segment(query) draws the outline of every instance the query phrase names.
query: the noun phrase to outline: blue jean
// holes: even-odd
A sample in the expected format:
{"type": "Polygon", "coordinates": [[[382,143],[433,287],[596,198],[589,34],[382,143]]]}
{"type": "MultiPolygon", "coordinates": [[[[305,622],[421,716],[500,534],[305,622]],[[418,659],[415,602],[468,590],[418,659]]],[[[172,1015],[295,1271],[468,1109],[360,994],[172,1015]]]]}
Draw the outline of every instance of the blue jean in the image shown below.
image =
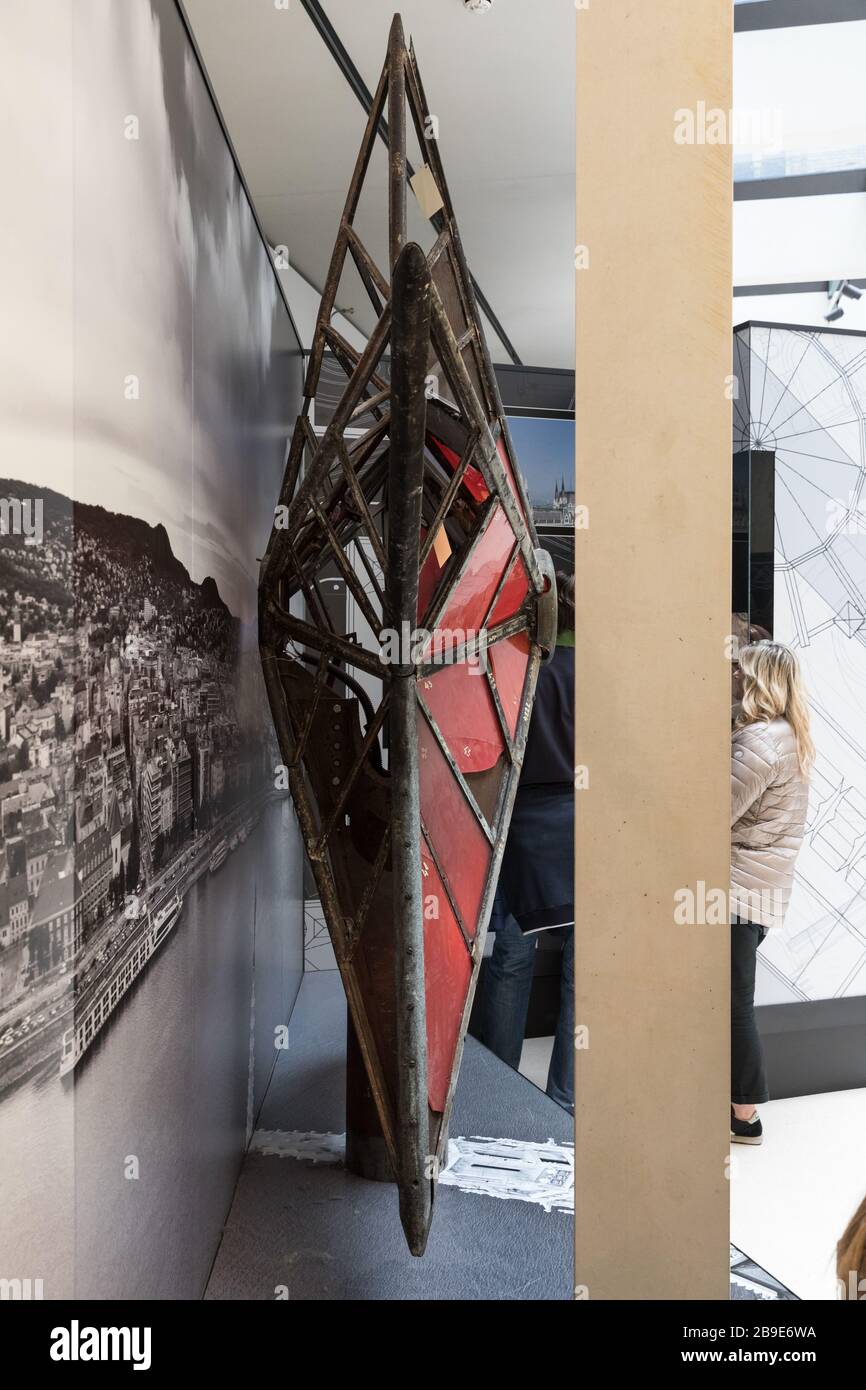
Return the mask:
{"type": "MultiPolygon", "coordinates": [[[[492,956],[486,961],[480,1039],[496,1056],[514,1069],[518,1069],[523,1045],[534,967],[537,936],[523,934],[511,914],[494,909],[495,942],[492,956]]],[[[574,928],[570,926],[560,931],[563,944],[559,1011],[546,1087],[547,1096],[572,1114],[574,1107],[574,928]]]]}

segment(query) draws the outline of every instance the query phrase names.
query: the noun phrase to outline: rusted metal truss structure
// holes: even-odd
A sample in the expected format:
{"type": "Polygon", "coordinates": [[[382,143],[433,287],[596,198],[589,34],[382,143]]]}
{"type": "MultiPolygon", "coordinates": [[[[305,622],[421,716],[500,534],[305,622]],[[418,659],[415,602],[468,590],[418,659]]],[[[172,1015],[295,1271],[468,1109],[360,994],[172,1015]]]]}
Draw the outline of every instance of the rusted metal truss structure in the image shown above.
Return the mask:
{"type": "Polygon", "coordinates": [[[268,694],[291,790],[351,1012],[348,1140],[357,1170],[380,1176],[391,1174],[398,1184],[401,1218],[412,1253],[424,1251],[462,1048],[521,763],[538,666],[555,642],[555,584],[546,554],[537,550],[533,523],[507,430],[418,68],[397,15],[336,239],[309,360],[303,408],[296,425],[260,581],[260,647],[268,694]],[[387,109],[388,166],[388,273],[374,263],[353,225],[373,148],[387,109]],[[407,111],[414,127],[436,203],[428,253],[407,239],[407,111]],[[365,348],[357,352],[331,324],[346,259],[350,257],[379,318],[365,348]],[[345,372],[345,386],[324,434],[317,435],[310,417],[327,351],[345,372]],[[323,601],[321,580],[337,573],[345,583],[352,630],[342,631],[323,601]]]}

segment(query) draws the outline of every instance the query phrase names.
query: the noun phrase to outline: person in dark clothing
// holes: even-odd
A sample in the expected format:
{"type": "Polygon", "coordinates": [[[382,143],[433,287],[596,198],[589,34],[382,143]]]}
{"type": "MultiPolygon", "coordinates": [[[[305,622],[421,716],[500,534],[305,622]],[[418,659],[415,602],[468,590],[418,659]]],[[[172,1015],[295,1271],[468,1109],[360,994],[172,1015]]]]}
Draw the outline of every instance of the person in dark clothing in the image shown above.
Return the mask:
{"type": "Polygon", "coordinates": [[[546,1088],[548,1096],[573,1113],[574,1103],[574,666],[574,577],[558,574],[559,632],[554,656],[539,674],[523,765],[490,924],[495,934],[494,950],[486,965],[479,1032],[479,1040],[511,1067],[519,1067],[529,1003],[539,931],[556,930],[562,938],[562,960],[559,1013],[546,1088]]]}

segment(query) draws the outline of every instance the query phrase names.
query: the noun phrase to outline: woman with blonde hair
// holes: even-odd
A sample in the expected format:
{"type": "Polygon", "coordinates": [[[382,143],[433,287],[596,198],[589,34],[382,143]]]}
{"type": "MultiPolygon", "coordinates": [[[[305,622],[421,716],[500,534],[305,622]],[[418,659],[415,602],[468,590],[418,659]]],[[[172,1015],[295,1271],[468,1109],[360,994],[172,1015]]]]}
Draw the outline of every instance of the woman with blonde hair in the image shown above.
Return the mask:
{"type": "Polygon", "coordinates": [[[809,774],[815,752],[809,731],[808,707],[795,653],[775,640],[748,644],[739,654],[739,714],[732,733],[731,795],[731,946],[732,980],[731,1022],[732,1076],[731,1140],[740,1143],[761,1144],[762,1128],[755,1106],[769,1099],[761,1040],[755,1022],[754,1003],[757,951],[768,930],[782,928],[790,897],[796,859],[803,840],[808,802],[809,774]]]}
{"type": "Polygon", "coordinates": [[[839,1285],[839,1295],[841,1299],[857,1301],[866,1297],[866,1198],[864,1198],[837,1245],[837,1274],[839,1285]]]}

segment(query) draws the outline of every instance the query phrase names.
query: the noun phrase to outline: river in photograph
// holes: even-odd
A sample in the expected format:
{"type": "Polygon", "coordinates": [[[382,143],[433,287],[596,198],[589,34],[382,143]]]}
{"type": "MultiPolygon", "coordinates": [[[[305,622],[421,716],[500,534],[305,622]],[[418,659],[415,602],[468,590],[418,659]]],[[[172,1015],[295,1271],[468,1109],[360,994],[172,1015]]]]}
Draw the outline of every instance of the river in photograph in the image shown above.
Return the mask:
{"type": "Polygon", "coordinates": [[[273,1059],[274,1030],[288,1015],[302,970],[298,865],[287,834],[294,815],[286,802],[268,807],[258,825],[214,873],[206,872],[185,893],[182,913],[174,931],[140,975],[70,1077],[61,1080],[56,1059],[0,1100],[0,1279],[41,1279],[43,1298],[166,1298],[201,1289],[214,1253],[212,1222],[205,1213],[227,1211],[253,1112],[260,1102],[273,1059]]]}

